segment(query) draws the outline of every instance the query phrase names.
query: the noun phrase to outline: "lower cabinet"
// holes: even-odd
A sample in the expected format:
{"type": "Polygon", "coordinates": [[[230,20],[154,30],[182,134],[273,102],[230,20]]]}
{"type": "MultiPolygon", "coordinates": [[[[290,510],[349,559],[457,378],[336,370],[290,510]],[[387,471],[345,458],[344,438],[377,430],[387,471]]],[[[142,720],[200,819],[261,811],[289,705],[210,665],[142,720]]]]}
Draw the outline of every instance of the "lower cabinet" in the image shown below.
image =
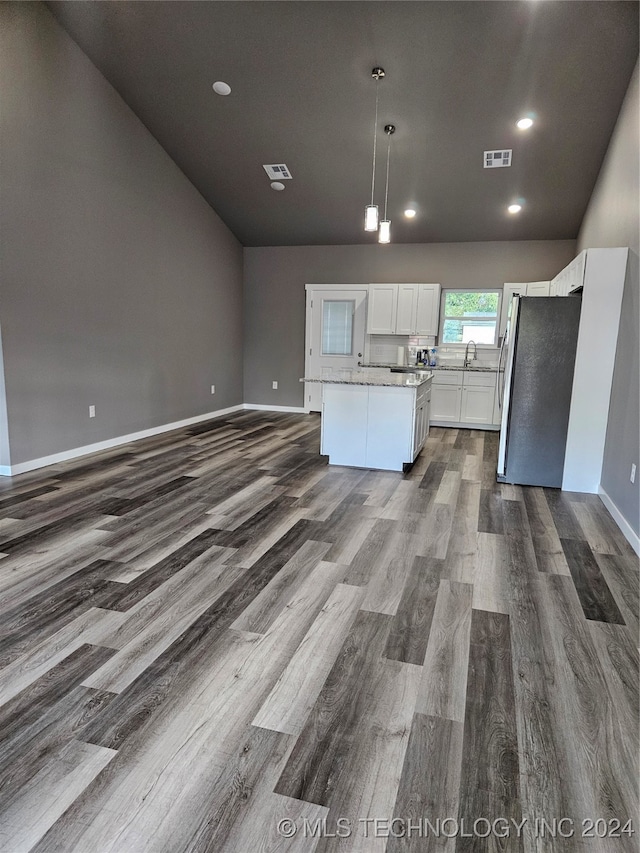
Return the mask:
{"type": "Polygon", "coordinates": [[[434,373],[432,388],[431,422],[438,424],[461,424],[486,428],[495,424],[494,414],[496,373],[490,372],[458,371],[446,372],[434,373]]]}
{"type": "Polygon", "coordinates": [[[413,431],[413,460],[418,455],[428,435],[429,430],[430,414],[431,388],[426,389],[420,388],[417,391],[415,409],[413,431]]]}
{"type": "Polygon", "coordinates": [[[465,372],[463,383],[461,413],[460,422],[467,424],[480,424],[487,425],[493,423],[493,412],[495,396],[495,374],[489,373],[479,373],[465,372]]]}
{"type": "Polygon", "coordinates": [[[458,385],[444,384],[436,383],[434,378],[432,386],[432,396],[431,421],[459,421],[461,415],[462,393],[462,382],[458,385]]]}
{"type": "Polygon", "coordinates": [[[423,445],[429,428],[430,383],[415,387],[369,386],[345,384],[323,384],[323,395],[321,429],[321,453],[329,456],[329,464],[401,471],[404,465],[413,462],[423,445]]]}

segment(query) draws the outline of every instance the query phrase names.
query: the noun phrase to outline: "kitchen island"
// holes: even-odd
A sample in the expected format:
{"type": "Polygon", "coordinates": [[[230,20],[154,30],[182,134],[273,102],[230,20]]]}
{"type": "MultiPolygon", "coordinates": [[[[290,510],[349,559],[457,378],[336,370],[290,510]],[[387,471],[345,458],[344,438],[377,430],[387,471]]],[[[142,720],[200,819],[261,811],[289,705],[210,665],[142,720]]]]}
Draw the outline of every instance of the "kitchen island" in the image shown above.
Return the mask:
{"type": "Polygon", "coordinates": [[[401,471],[415,460],[425,442],[429,428],[429,412],[432,374],[427,371],[409,374],[382,372],[341,370],[318,377],[307,377],[300,381],[322,383],[323,389],[321,432],[321,454],[329,456],[329,464],[385,470],[401,471]]]}

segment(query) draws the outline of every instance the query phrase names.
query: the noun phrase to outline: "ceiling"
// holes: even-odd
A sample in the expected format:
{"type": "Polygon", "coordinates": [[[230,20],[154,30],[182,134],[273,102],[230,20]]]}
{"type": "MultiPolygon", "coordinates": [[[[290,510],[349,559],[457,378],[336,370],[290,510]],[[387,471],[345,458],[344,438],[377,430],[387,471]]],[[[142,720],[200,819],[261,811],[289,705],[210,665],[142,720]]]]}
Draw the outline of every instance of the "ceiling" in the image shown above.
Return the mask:
{"type": "Polygon", "coordinates": [[[371,69],[380,64],[387,74],[380,83],[376,203],[383,206],[387,140],[383,125],[393,123],[388,204],[393,243],[575,239],[638,55],[638,3],[612,0],[473,0],[469,2],[297,2],[216,2],[69,2],[62,0],[46,5],[245,246],[376,243],[377,235],[363,232],[363,207],[370,201],[375,93],[371,69]],[[273,191],[261,164],[286,163],[293,176],[282,193],[273,191]],[[511,168],[483,169],[483,150],[513,148],[511,168]],[[516,120],[529,113],[536,115],[535,125],[526,133],[515,128],[516,120]],[[225,80],[233,90],[226,98],[213,93],[212,83],[225,80]],[[505,209],[514,199],[523,199],[523,211],[513,217],[505,209]],[[412,222],[404,219],[403,210],[412,204],[419,213],[412,222]]]}

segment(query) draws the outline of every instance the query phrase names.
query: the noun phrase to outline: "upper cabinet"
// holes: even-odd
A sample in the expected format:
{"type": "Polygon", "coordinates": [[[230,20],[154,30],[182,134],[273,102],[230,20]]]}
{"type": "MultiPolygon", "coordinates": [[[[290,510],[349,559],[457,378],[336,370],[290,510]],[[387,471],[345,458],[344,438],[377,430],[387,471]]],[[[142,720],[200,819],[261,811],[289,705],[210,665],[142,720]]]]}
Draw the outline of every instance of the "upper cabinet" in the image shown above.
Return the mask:
{"type": "Polygon", "coordinates": [[[396,334],[397,307],[398,301],[398,286],[393,284],[369,284],[367,307],[367,334],[396,334]]]}
{"type": "Polygon", "coordinates": [[[412,284],[401,284],[397,286],[397,311],[395,329],[395,334],[410,335],[415,334],[418,297],[418,285],[412,284]]]}
{"type": "Polygon", "coordinates": [[[511,308],[512,298],[515,295],[525,296],[527,289],[527,283],[504,283],[503,294],[501,308],[499,334],[500,336],[504,335],[511,308]]]}
{"type": "Polygon", "coordinates": [[[566,296],[582,287],[584,283],[586,260],[587,254],[585,249],[579,255],[570,262],[551,282],[551,286],[557,296],[566,296]]]}
{"type": "Polygon", "coordinates": [[[527,284],[527,289],[526,296],[550,296],[550,281],[541,281],[539,282],[531,282],[527,284]]]}
{"type": "Polygon", "coordinates": [[[510,313],[512,300],[513,295],[526,296],[543,296],[556,295],[551,293],[551,282],[547,281],[538,281],[540,282],[517,283],[504,283],[503,296],[501,308],[500,326],[499,333],[501,337],[504,334],[510,313]]]}
{"type": "Polygon", "coordinates": [[[436,336],[438,331],[440,284],[370,284],[369,291],[367,318],[367,334],[386,334],[436,336]]]}
{"type": "Polygon", "coordinates": [[[440,284],[420,284],[418,287],[418,296],[416,314],[416,325],[415,334],[422,335],[434,336],[438,335],[440,299],[440,284]]]}

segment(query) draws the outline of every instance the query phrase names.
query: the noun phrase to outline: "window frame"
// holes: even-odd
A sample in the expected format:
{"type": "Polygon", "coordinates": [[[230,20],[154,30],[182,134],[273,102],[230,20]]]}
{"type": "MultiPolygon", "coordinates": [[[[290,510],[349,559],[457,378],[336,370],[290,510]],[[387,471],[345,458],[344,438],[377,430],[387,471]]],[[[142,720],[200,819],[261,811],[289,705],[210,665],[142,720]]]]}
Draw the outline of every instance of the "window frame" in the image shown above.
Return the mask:
{"type": "MultiPolygon", "coordinates": [[[[449,343],[444,341],[444,324],[446,319],[461,320],[469,318],[453,316],[445,316],[446,294],[451,293],[497,293],[498,297],[497,309],[495,321],[494,343],[476,343],[477,348],[492,349],[497,349],[499,345],[500,321],[503,296],[503,290],[500,288],[490,288],[486,287],[480,288],[453,288],[443,288],[441,292],[440,313],[439,322],[438,335],[439,346],[452,348],[465,349],[468,344],[460,342],[449,343]]],[[[473,315],[480,319],[483,315],[473,315]]]]}

